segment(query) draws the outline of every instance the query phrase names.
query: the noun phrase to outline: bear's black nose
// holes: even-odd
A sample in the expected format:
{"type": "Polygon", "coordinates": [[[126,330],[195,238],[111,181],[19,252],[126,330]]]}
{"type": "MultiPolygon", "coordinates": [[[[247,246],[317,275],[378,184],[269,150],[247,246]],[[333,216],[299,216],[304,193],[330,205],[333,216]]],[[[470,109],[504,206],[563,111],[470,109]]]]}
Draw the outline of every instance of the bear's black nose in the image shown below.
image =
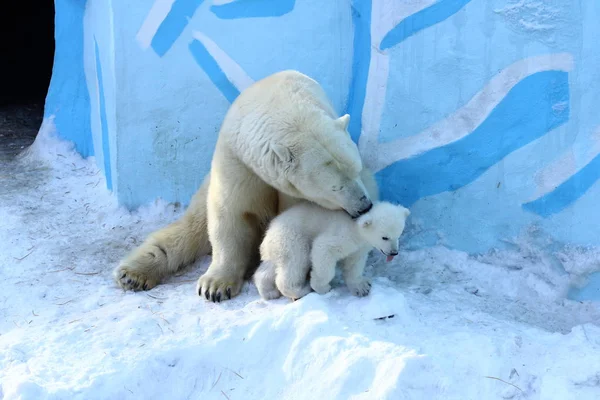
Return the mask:
{"type": "Polygon", "coordinates": [[[359,211],[359,215],[363,215],[371,210],[373,206],[373,203],[371,202],[369,202],[368,206],[365,208],[359,211]]]}

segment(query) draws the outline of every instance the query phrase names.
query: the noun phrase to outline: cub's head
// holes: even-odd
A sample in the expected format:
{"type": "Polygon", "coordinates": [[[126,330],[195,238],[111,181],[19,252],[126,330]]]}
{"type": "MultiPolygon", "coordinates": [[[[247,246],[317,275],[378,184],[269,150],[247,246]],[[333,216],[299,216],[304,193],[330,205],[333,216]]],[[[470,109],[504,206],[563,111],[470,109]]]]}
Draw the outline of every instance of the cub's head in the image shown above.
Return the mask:
{"type": "Polygon", "coordinates": [[[386,256],[388,262],[392,260],[398,253],[399,243],[399,239],[405,227],[405,222],[410,213],[408,209],[400,205],[396,205],[386,202],[379,202],[374,204],[371,210],[357,219],[358,228],[362,237],[372,246],[378,249],[386,256]]]}
{"type": "Polygon", "coordinates": [[[279,189],[289,195],[311,201],[329,209],[343,209],[353,217],[358,217],[368,211],[372,206],[372,201],[360,177],[363,167],[361,158],[356,145],[352,140],[347,131],[350,116],[347,114],[337,119],[325,118],[305,119],[300,123],[296,132],[289,137],[289,146],[283,146],[270,144],[276,159],[274,163],[279,165],[279,169],[285,171],[282,175],[284,180],[279,182],[279,189]]]}

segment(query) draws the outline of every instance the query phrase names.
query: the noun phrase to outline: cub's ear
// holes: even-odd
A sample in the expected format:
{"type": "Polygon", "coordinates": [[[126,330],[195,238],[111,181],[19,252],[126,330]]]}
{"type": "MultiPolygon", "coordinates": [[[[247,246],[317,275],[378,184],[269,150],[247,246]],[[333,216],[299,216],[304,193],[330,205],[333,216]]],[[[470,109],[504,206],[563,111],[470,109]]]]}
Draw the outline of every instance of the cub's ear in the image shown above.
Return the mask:
{"type": "Polygon", "coordinates": [[[344,130],[347,130],[348,125],[350,120],[350,116],[349,114],[345,114],[336,120],[336,121],[340,127],[344,130]]]}
{"type": "Polygon", "coordinates": [[[405,218],[409,218],[407,217],[410,216],[411,213],[409,209],[405,208],[404,209],[404,214],[405,218]]]}
{"type": "Polygon", "coordinates": [[[270,150],[271,164],[274,166],[279,166],[288,167],[292,166],[294,162],[294,158],[292,153],[288,147],[275,143],[270,143],[270,150]]]}
{"type": "Polygon", "coordinates": [[[359,226],[360,226],[363,228],[368,228],[372,225],[373,219],[372,221],[372,216],[368,214],[359,217],[358,222],[359,226]]]}

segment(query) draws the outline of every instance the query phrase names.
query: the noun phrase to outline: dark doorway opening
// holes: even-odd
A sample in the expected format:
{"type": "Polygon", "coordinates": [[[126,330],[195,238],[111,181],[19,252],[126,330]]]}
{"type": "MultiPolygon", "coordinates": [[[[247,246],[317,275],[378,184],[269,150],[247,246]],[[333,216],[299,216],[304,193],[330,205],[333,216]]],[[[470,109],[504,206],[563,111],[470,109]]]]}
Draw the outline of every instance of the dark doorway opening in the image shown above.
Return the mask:
{"type": "Polygon", "coordinates": [[[44,104],[52,72],[55,45],[54,38],[54,24],[55,12],[53,0],[19,0],[7,5],[0,14],[0,28],[2,32],[0,39],[0,160],[11,158],[33,142],[43,119],[44,104]]]}

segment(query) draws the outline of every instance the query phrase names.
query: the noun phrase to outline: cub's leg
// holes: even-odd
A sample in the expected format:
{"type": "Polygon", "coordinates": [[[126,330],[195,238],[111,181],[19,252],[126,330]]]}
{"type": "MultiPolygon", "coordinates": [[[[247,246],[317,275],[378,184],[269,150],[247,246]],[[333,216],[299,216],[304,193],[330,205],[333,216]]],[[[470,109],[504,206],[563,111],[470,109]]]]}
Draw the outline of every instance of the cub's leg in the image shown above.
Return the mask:
{"type": "Polygon", "coordinates": [[[295,238],[288,238],[285,243],[280,244],[279,256],[277,260],[274,260],[276,267],[276,284],[278,289],[284,296],[294,300],[301,298],[312,291],[307,279],[310,269],[310,244],[308,240],[297,235],[295,238]]]}
{"type": "Polygon", "coordinates": [[[337,261],[343,258],[343,249],[341,249],[339,244],[330,238],[325,236],[320,236],[315,239],[311,252],[311,261],[312,265],[310,285],[317,293],[322,294],[329,292],[331,288],[330,283],[335,275],[335,270],[337,261]]]}
{"type": "Polygon", "coordinates": [[[361,297],[369,294],[371,287],[371,283],[367,278],[363,276],[364,271],[369,252],[369,250],[360,250],[350,255],[341,261],[341,265],[344,280],[348,288],[353,295],[361,297]]]}
{"type": "Polygon", "coordinates": [[[255,273],[253,279],[256,286],[261,297],[266,300],[278,299],[282,294],[276,286],[276,269],[274,263],[270,261],[263,261],[255,273]]]}

